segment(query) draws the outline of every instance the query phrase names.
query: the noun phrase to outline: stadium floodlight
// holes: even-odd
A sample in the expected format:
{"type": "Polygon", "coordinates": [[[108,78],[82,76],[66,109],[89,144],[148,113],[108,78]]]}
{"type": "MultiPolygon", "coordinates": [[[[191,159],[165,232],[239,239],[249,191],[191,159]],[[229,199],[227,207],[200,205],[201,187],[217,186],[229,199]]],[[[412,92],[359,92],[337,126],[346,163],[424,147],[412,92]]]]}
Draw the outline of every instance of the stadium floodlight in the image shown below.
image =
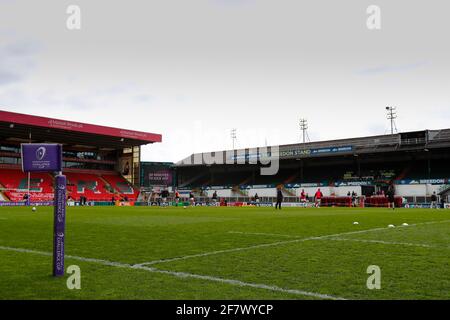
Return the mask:
{"type": "Polygon", "coordinates": [[[237,138],[236,132],[236,130],[234,127],[231,131],[232,144],[232,148],[234,151],[235,147],[235,143],[237,138]]]}
{"type": "Polygon", "coordinates": [[[395,122],[395,120],[397,117],[396,107],[388,106],[386,107],[387,113],[387,119],[390,120],[390,124],[391,134],[392,136],[394,133],[394,129],[397,133],[398,131],[395,122]]]}
{"type": "Polygon", "coordinates": [[[302,140],[304,144],[306,141],[306,140],[310,141],[307,131],[308,127],[308,123],[307,119],[301,118],[299,121],[300,130],[302,131],[302,140]]]}

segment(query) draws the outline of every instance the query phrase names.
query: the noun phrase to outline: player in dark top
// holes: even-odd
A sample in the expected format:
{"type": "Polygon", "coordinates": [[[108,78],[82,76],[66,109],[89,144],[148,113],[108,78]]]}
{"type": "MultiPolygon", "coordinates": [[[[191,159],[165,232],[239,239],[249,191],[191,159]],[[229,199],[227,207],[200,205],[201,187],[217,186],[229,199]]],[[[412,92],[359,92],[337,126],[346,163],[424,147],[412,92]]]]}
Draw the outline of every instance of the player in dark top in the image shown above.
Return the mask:
{"type": "Polygon", "coordinates": [[[218,202],[218,196],[216,191],[215,190],[212,196],[212,200],[213,204],[214,205],[216,206],[218,202]]]}
{"type": "Polygon", "coordinates": [[[352,191],[351,198],[352,196],[352,206],[355,207],[356,205],[357,199],[357,195],[355,191],[352,191]]]}
{"type": "Polygon", "coordinates": [[[430,208],[437,208],[435,209],[439,208],[437,206],[437,197],[436,192],[433,192],[432,196],[431,194],[431,203],[430,208]]]}
{"type": "Polygon", "coordinates": [[[169,191],[166,189],[165,189],[161,191],[162,205],[165,206],[167,205],[167,199],[169,196],[169,191]]]}
{"type": "Polygon", "coordinates": [[[277,190],[277,199],[276,203],[275,208],[281,210],[281,204],[283,200],[283,196],[282,192],[281,187],[278,187],[277,190]]]}
{"type": "Polygon", "coordinates": [[[391,186],[390,186],[387,192],[388,203],[388,207],[393,209],[394,211],[395,207],[395,195],[394,188],[391,186]]]}
{"type": "Polygon", "coordinates": [[[28,193],[27,194],[26,192],[23,196],[23,199],[26,205],[30,205],[30,199],[31,201],[30,196],[28,193]]]}
{"type": "Polygon", "coordinates": [[[255,193],[254,199],[256,204],[258,204],[260,201],[259,197],[257,193],[255,193]]]}
{"type": "Polygon", "coordinates": [[[195,206],[195,198],[193,193],[191,192],[190,191],[189,196],[190,204],[193,206],[195,206]]]}

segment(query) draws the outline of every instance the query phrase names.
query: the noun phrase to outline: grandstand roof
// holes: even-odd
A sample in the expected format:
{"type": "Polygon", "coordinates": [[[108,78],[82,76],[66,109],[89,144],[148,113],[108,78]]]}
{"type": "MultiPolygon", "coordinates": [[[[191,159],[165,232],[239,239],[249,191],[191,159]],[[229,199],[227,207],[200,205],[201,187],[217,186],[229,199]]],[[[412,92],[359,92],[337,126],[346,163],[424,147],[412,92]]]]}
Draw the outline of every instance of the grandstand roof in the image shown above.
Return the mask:
{"type": "MultiPolygon", "coordinates": [[[[298,159],[320,157],[333,157],[344,155],[354,155],[384,152],[389,152],[423,150],[445,148],[450,148],[450,129],[442,129],[438,130],[426,130],[382,135],[323,141],[293,144],[280,145],[278,155],[281,160],[286,159],[298,159]]],[[[204,160],[213,158],[218,156],[225,162],[229,160],[237,161],[241,160],[247,162],[251,159],[254,160],[269,151],[275,157],[274,146],[265,148],[252,148],[218,151],[210,153],[202,153],[194,154],[176,163],[176,166],[207,165],[204,160]]]]}
{"type": "Polygon", "coordinates": [[[31,141],[44,141],[71,145],[90,146],[96,146],[117,149],[143,145],[162,141],[162,136],[158,134],[144,132],[103,126],[58,119],[47,118],[43,117],[4,111],[0,110],[0,140],[13,141],[28,141],[31,135],[31,141]]]}

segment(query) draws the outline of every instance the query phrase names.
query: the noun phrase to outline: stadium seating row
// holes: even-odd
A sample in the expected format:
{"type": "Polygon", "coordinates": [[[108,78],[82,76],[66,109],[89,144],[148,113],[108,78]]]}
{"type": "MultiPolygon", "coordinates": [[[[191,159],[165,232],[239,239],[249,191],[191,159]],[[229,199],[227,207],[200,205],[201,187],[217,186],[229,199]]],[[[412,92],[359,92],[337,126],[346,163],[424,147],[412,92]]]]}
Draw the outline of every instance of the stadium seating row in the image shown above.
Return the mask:
{"type": "MultiPolygon", "coordinates": [[[[120,175],[101,175],[81,173],[68,172],[64,173],[67,177],[67,192],[70,197],[75,200],[79,200],[82,195],[92,201],[110,201],[114,195],[117,200],[120,198],[125,198],[131,201],[135,201],[140,193],[120,175]]],[[[28,185],[28,178],[27,174],[19,170],[0,169],[0,187],[4,190],[4,194],[10,201],[22,201],[27,191],[28,185]]],[[[30,179],[30,201],[48,201],[53,199],[53,178],[50,174],[44,173],[32,173],[30,179]]]]}
{"type": "Polygon", "coordinates": [[[308,183],[325,183],[332,186],[334,182],[363,181],[369,181],[375,184],[384,184],[399,180],[434,179],[448,178],[448,159],[421,160],[401,161],[392,161],[388,159],[382,163],[366,161],[358,166],[353,163],[344,164],[340,163],[329,164],[315,160],[301,170],[299,166],[294,166],[288,163],[280,166],[276,175],[263,175],[255,174],[254,169],[248,166],[241,168],[232,166],[225,168],[212,168],[207,170],[201,166],[184,168],[177,172],[179,187],[190,188],[199,188],[207,186],[229,186],[279,184],[308,183]]]}

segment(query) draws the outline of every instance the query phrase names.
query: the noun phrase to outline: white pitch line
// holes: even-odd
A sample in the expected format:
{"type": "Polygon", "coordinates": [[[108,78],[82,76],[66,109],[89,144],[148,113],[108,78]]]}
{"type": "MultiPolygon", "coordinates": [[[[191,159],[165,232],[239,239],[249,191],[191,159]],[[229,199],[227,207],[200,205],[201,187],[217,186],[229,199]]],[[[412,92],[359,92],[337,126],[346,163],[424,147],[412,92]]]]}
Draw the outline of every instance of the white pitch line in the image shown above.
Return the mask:
{"type": "MultiPolygon", "coordinates": [[[[65,255],[66,258],[87,262],[95,263],[107,266],[111,266],[130,269],[147,271],[149,272],[163,274],[173,276],[179,278],[190,278],[223,283],[241,287],[248,287],[267,290],[271,291],[291,294],[311,297],[323,299],[338,300],[347,300],[341,297],[330,295],[294,289],[288,289],[270,285],[246,282],[233,279],[229,279],[211,276],[195,274],[183,272],[179,272],[164,270],[138,265],[133,265],[100,259],[81,257],[79,256],[65,255]]],[[[10,251],[24,253],[28,253],[46,256],[52,256],[52,252],[47,252],[22,248],[16,248],[12,247],[0,246],[0,250],[10,251]]]]}
{"type": "Polygon", "coordinates": [[[395,245],[412,246],[428,248],[435,248],[446,249],[450,247],[440,246],[436,246],[425,244],[414,243],[396,242],[385,241],[381,240],[361,239],[341,238],[328,238],[322,240],[343,241],[350,241],[368,243],[373,243],[391,245],[395,245]]]}
{"type": "MultiPolygon", "coordinates": [[[[190,255],[183,256],[179,257],[167,258],[136,264],[136,266],[145,266],[169,262],[191,259],[192,258],[196,258],[225,253],[237,252],[242,251],[262,248],[288,244],[296,243],[313,240],[319,240],[329,238],[334,238],[346,235],[350,235],[385,230],[396,230],[386,227],[377,228],[361,230],[321,236],[317,236],[304,238],[299,238],[291,240],[280,241],[249,246],[247,247],[240,247],[236,248],[213,251],[190,255]]],[[[410,224],[409,226],[400,226],[397,228],[405,228],[413,226],[433,224],[450,222],[450,220],[443,220],[439,221],[435,221],[414,224],[410,224]]]]}
{"type": "Polygon", "coordinates": [[[312,240],[317,240],[330,237],[336,237],[342,235],[346,235],[364,232],[383,230],[388,228],[376,228],[374,229],[336,234],[321,236],[316,236],[312,237],[289,240],[254,245],[246,247],[241,247],[214,251],[184,256],[157,260],[141,263],[135,266],[144,266],[151,265],[188,259],[202,257],[219,254],[226,253],[236,252],[262,248],[295,243],[307,241],[312,240]]]}
{"type": "MultiPolygon", "coordinates": [[[[81,257],[79,256],[65,255],[65,258],[75,259],[76,260],[95,263],[111,266],[122,267],[126,267],[131,265],[114,262],[106,260],[90,258],[81,257]]],[[[51,256],[54,254],[51,252],[47,252],[29,249],[21,248],[17,248],[4,246],[0,246],[0,250],[10,251],[24,253],[28,253],[46,256],[51,256]]]]}
{"type": "Polygon", "coordinates": [[[228,233],[232,234],[236,234],[253,235],[271,236],[287,237],[294,238],[300,238],[297,236],[295,236],[283,234],[263,233],[244,232],[236,231],[229,231],[228,233]]]}
{"type": "Polygon", "coordinates": [[[272,291],[292,294],[312,297],[324,299],[335,300],[348,300],[341,297],[330,295],[317,293],[294,289],[287,289],[276,286],[261,284],[245,282],[239,280],[227,279],[209,276],[193,274],[189,273],[181,272],[174,272],[170,271],[160,270],[154,268],[142,266],[132,266],[134,268],[171,275],[183,278],[187,277],[192,278],[213,281],[234,285],[242,287],[249,287],[268,290],[272,291]]]}
{"type": "Polygon", "coordinates": [[[30,253],[35,254],[48,256],[52,256],[52,254],[51,252],[47,252],[34,250],[21,248],[17,248],[2,246],[0,246],[1,251],[2,250],[18,252],[25,253],[30,253]]]}

